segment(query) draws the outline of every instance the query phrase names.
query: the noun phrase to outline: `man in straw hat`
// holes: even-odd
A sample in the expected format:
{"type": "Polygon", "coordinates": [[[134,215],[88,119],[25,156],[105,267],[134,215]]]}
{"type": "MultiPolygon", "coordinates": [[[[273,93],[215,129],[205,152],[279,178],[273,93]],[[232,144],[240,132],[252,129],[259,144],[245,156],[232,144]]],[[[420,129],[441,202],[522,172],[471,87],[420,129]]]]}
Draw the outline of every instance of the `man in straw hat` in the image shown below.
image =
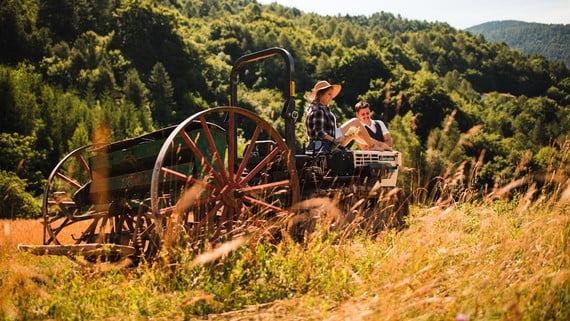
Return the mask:
{"type": "Polygon", "coordinates": [[[371,150],[380,150],[379,146],[375,145],[374,141],[370,136],[368,132],[357,118],[352,119],[338,127],[335,116],[328,107],[331,102],[340,92],[342,88],[341,85],[336,84],[332,85],[327,81],[321,80],[315,84],[309,97],[309,104],[307,108],[305,122],[310,148],[318,150],[322,147],[334,143],[344,146],[354,139],[358,141],[360,147],[371,150]]]}

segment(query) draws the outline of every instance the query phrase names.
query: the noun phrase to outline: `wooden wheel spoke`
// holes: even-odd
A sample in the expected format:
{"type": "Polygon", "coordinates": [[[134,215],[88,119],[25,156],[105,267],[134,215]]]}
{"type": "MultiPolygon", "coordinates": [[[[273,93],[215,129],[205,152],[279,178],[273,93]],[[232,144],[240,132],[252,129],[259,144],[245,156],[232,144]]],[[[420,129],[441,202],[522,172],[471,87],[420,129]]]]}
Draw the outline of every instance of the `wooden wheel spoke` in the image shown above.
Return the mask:
{"type": "Polygon", "coordinates": [[[289,186],[290,184],[290,180],[284,180],[280,181],[263,184],[257,185],[254,186],[241,188],[241,191],[248,193],[272,189],[276,187],[285,186],[289,186]]]}
{"type": "Polygon", "coordinates": [[[223,202],[218,202],[206,213],[205,217],[201,218],[199,224],[198,223],[198,228],[201,229],[204,225],[205,224],[211,221],[214,216],[216,215],[219,210],[223,205],[223,202]]]}
{"type": "Polygon", "coordinates": [[[135,215],[126,215],[124,218],[125,226],[127,231],[135,231],[136,223],[134,220],[135,215]]]}
{"type": "Polygon", "coordinates": [[[228,181],[228,176],[225,170],[224,166],[223,161],[215,143],[208,125],[203,115],[202,117],[201,115],[200,120],[201,125],[204,132],[209,145],[210,150],[212,153],[213,160],[216,164],[218,166],[218,170],[222,177],[223,177],[224,181],[228,181]]]}
{"type": "Polygon", "coordinates": [[[231,215],[233,211],[232,212],[232,207],[228,206],[224,206],[222,210],[221,216],[222,222],[226,222],[230,220],[231,215]]]}
{"type": "Polygon", "coordinates": [[[129,223],[127,217],[129,215],[122,214],[115,218],[114,227],[113,227],[115,232],[120,234],[124,231],[127,231],[129,223]]]}
{"type": "MultiPolygon", "coordinates": [[[[103,216],[102,222],[99,226],[97,233],[99,235],[99,239],[100,238],[104,237],[106,231],[105,228],[107,226],[109,218],[106,215],[104,218],[103,216]]],[[[101,239],[97,241],[100,243],[103,243],[103,240],[101,239]]]]}
{"type": "Polygon", "coordinates": [[[174,212],[174,211],[176,207],[175,205],[171,206],[170,206],[163,208],[160,209],[160,214],[161,216],[165,216],[169,215],[174,212]]]}
{"type": "Polygon", "coordinates": [[[91,173],[90,170],[90,168],[85,158],[80,154],[76,154],[75,157],[79,162],[83,168],[87,173],[91,173]]]}
{"type": "Polygon", "coordinates": [[[175,178],[188,184],[197,184],[207,189],[212,190],[218,189],[214,186],[205,181],[196,179],[183,173],[164,167],[160,168],[164,174],[175,178]]]}
{"type": "Polygon", "coordinates": [[[63,218],[65,218],[69,219],[70,215],[66,215],[62,210],[61,212],[57,212],[57,214],[46,219],[45,222],[51,226],[51,224],[63,218]]]}
{"type": "Polygon", "coordinates": [[[217,202],[221,200],[222,196],[221,194],[217,194],[219,195],[214,195],[209,197],[201,198],[196,199],[193,205],[205,205],[213,202],[217,202]]]}
{"type": "Polygon", "coordinates": [[[189,202],[188,206],[183,207],[186,209],[198,206],[201,206],[209,204],[220,201],[222,199],[222,195],[220,194],[214,194],[206,197],[203,197],[197,198],[189,202]]]}
{"type": "Polygon", "coordinates": [[[86,241],[88,238],[88,236],[94,235],[98,225],[100,218],[95,218],[89,225],[81,234],[81,236],[75,239],[76,242],[74,243],[78,244],[82,242],[80,241],[86,241]]]}
{"type": "MultiPolygon", "coordinates": [[[[216,195],[212,196],[203,198],[199,198],[193,201],[191,205],[188,207],[192,207],[206,205],[211,203],[220,201],[222,197],[221,195],[216,195]]],[[[165,207],[160,209],[160,214],[163,215],[169,215],[175,211],[176,210],[178,205],[173,205],[171,206],[165,207]]]]}
{"type": "Polygon", "coordinates": [[[49,242],[48,243],[54,242],[59,245],[59,241],[57,239],[57,235],[67,226],[71,224],[70,221],[70,219],[66,217],[60,225],[54,228],[55,227],[51,226],[52,223],[48,223],[50,224],[49,232],[50,236],[49,242]]]}
{"type": "Polygon", "coordinates": [[[258,138],[261,132],[261,127],[258,125],[255,130],[253,134],[249,144],[244,154],[243,158],[237,171],[236,174],[237,177],[240,177],[247,165],[247,163],[253,151],[258,138]]]}
{"type": "Polygon", "coordinates": [[[183,138],[189,147],[196,156],[202,160],[201,164],[206,168],[207,168],[207,172],[213,175],[219,186],[223,186],[224,185],[224,181],[222,177],[221,177],[207,160],[207,159],[204,155],[198,148],[190,136],[184,131],[183,130],[180,134],[183,138]]]}
{"type": "Polygon", "coordinates": [[[65,202],[55,201],[49,205],[56,205],[59,210],[54,211],[49,213],[55,213],[55,216],[49,218],[48,221],[56,220],[57,219],[63,217],[67,217],[72,218],[74,215],[77,208],[76,204],[73,202],[69,201],[65,202]]]}
{"type": "Polygon", "coordinates": [[[234,180],[234,174],[235,167],[234,169],[236,158],[236,149],[237,143],[235,123],[235,119],[236,115],[233,111],[229,111],[228,116],[228,156],[228,170],[229,180],[233,182],[234,180]]]}
{"type": "Polygon", "coordinates": [[[55,175],[63,180],[68,183],[72,185],[77,188],[80,188],[81,186],[81,184],[71,178],[70,178],[63,174],[59,172],[55,175]]]}
{"type": "Polygon", "coordinates": [[[140,229],[139,233],[141,237],[145,238],[153,231],[154,231],[155,226],[154,222],[151,222],[149,225],[148,223],[145,225],[141,224],[141,226],[136,228],[140,229]]]}
{"type": "Polygon", "coordinates": [[[244,196],[244,199],[256,205],[262,206],[263,207],[267,209],[270,209],[277,212],[281,212],[285,211],[284,209],[276,206],[272,204],[266,202],[262,200],[257,199],[250,196],[244,196]]]}
{"type": "Polygon", "coordinates": [[[67,208],[74,207],[76,207],[76,203],[75,202],[71,200],[67,201],[60,201],[52,200],[48,200],[47,203],[50,206],[58,205],[61,207],[63,206],[67,208]]]}
{"type": "Polygon", "coordinates": [[[241,184],[246,184],[266,166],[271,160],[275,158],[278,153],[279,153],[281,148],[277,147],[271,151],[262,161],[249,172],[247,176],[240,181],[241,184]]]}
{"type": "Polygon", "coordinates": [[[226,206],[222,214],[222,220],[217,229],[217,233],[222,231],[222,229],[225,229],[226,233],[231,233],[235,227],[236,223],[240,217],[243,213],[242,208],[243,210],[243,202],[241,201],[233,206],[226,206]]]}

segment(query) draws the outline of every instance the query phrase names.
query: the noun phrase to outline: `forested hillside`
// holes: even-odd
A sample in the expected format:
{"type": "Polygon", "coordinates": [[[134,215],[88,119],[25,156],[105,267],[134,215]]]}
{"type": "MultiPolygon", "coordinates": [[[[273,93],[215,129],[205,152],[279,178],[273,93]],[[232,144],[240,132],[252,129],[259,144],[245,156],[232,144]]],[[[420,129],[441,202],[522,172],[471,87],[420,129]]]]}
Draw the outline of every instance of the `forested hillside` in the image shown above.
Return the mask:
{"type": "MultiPolygon", "coordinates": [[[[102,128],[112,142],[180,122],[200,110],[229,103],[229,75],[233,61],[242,55],[280,45],[294,56],[297,93],[297,108],[301,115],[298,124],[298,147],[305,142],[301,122],[306,94],[317,80],[324,79],[344,85],[335,107],[341,118],[351,117],[353,105],[360,99],[369,100],[376,115],[386,121],[395,140],[395,147],[404,153],[409,175],[401,175],[405,188],[433,187],[434,178],[457,175],[457,188],[479,189],[483,194],[494,185],[530,175],[542,182],[546,173],[569,174],[570,92],[570,72],[564,64],[538,56],[526,56],[502,43],[494,43],[444,24],[407,20],[382,11],[368,16],[321,16],[274,4],[263,6],[252,0],[180,0],[162,1],[98,0],[5,0],[0,3],[0,157],[0,189],[5,196],[0,202],[0,217],[31,216],[40,214],[34,198],[41,194],[44,180],[58,161],[71,150],[96,140],[102,128]]],[[[283,101],[280,95],[284,80],[279,62],[267,62],[242,73],[239,104],[269,118],[282,130],[283,124],[277,117],[283,101]]]]}
{"type": "Polygon", "coordinates": [[[507,20],[509,21],[492,21],[468,28],[466,30],[476,35],[482,34],[488,42],[504,42],[511,47],[529,55],[534,54],[541,55],[553,60],[563,62],[570,67],[570,24],[565,25],[561,24],[550,24],[530,23],[519,21],[507,20]]]}

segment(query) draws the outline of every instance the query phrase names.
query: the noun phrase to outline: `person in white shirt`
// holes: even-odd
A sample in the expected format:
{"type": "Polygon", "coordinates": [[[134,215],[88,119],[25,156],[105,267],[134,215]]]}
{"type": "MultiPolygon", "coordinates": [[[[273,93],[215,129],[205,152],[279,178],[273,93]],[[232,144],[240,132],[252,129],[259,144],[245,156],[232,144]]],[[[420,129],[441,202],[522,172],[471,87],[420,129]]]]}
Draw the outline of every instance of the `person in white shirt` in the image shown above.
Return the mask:
{"type": "MultiPolygon", "coordinates": [[[[359,101],[355,106],[356,116],[364,126],[373,140],[375,148],[374,150],[384,150],[391,151],[393,142],[392,143],[392,138],[385,124],[380,120],[372,120],[371,115],[370,106],[368,102],[364,101],[359,101]]],[[[365,150],[369,149],[367,145],[355,140],[360,148],[365,150]]]]}

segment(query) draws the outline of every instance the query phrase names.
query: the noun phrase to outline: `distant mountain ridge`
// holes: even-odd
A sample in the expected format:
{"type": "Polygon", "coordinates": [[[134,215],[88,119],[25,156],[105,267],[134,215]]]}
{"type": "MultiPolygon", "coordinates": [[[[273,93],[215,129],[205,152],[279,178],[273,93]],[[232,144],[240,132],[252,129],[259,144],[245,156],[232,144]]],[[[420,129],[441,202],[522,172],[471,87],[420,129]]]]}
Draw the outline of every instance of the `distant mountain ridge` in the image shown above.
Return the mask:
{"type": "Polygon", "coordinates": [[[552,24],[530,23],[521,21],[509,20],[503,21],[493,21],[474,26],[466,29],[468,31],[476,35],[483,35],[487,41],[496,42],[504,42],[512,48],[517,49],[526,54],[538,54],[553,60],[564,62],[566,66],[570,66],[570,24],[552,24]]]}

